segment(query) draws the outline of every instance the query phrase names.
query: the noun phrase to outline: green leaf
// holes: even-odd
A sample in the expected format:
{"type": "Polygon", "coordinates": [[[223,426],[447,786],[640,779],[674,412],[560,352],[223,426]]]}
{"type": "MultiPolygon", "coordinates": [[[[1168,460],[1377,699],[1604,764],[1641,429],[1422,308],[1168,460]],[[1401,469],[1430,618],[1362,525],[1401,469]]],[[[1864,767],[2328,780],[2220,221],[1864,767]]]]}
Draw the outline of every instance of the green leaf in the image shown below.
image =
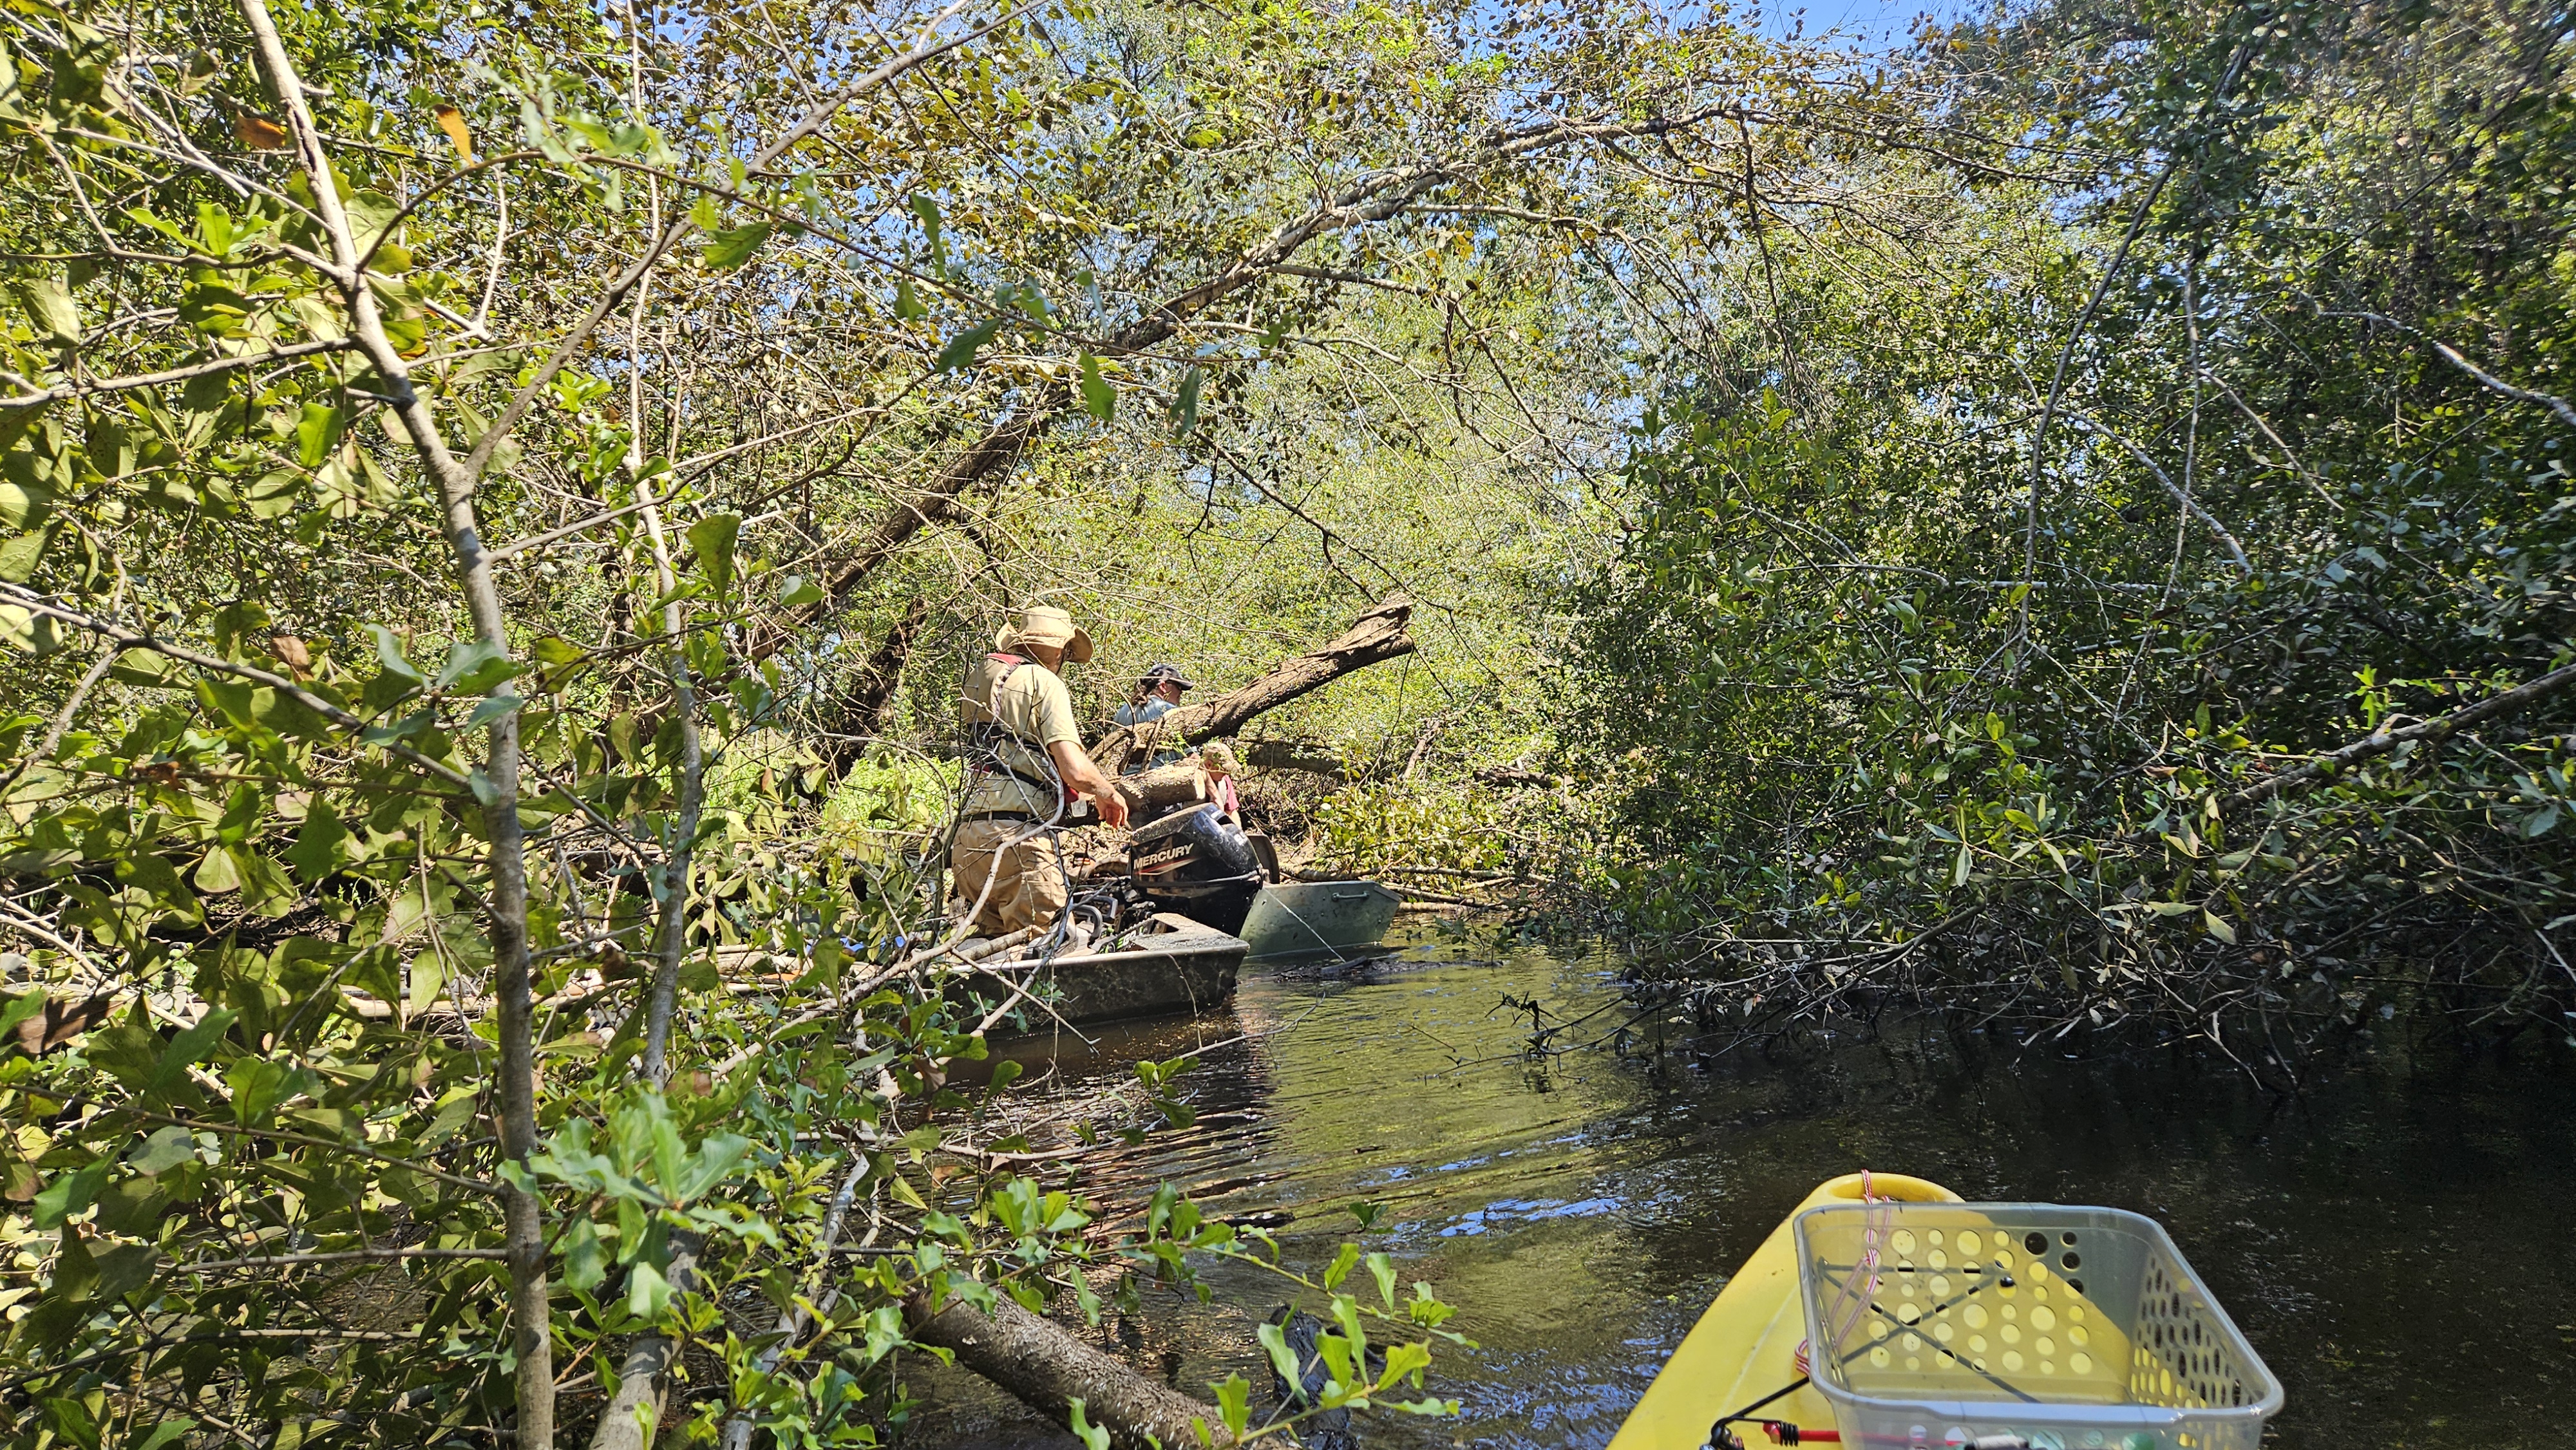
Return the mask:
{"type": "Polygon", "coordinates": [[[1460,1402],[1454,1399],[1445,1400],[1433,1398],[1425,1398],[1413,1401],[1391,1402],[1391,1407],[1401,1412],[1422,1416],[1453,1416],[1459,1413],[1460,1402]]]}
{"type": "Polygon", "coordinates": [[[19,606],[0,604],[0,642],[14,649],[38,656],[49,654],[61,646],[61,632],[55,620],[19,606]]]}
{"type": "Polygon", "coordinates": [[[746,261],[763,245],[773,232],[773,225],[767,221],[759,221],[737,228],[719,231],[711,235],[704,251],[703,264],[710,271],[728,270],[746,261]]]}
{"type": "Polygon", "coordinates": [[[1378,1387],[1390,1387],[1408,1376],[1415,1377],[1418,1386],[1420,1375],[1430,1364],[1431,1350],[1427,1343],[1416,1342],[1393,1345],[1387,1350],[1384,1370],[1377,1382],[1378,1387]]]}
{"type": "Polygon", "coordinates": [[[549,634],[534,640],[529,652],[539,661],[547,666],[560,667],[578,662],[585,657],[585,652],[578,646],[558,635],[549,634]]]}
{"type": "Polygon", "coordinates": [[[331,875],[345,858],[344,847],[349,833],[327,800],[316,797],[308,807],[295,843],[283,856],[295,869],[298,879],[310,884],[331,875]]]}
{"type": "Polygon", "coordinates": [[[399,640],[390,629],[377,624],[363,626],[373,639],[380,661],[387,672],[418,685],[425,681],[420,671],[404,654],[399,640]]]}
{"type": "Polygon", "coordinates": [[[6,1008],[0,1008],[0,1043],[14,1038],[15,1029],[22,1023],[43,1013],[48,1003],[48,994],[43,988],[39,988],[7,1002],[6,1008]]]}
{"type": "Polygon", "coordinates": [[[121,652],[108,672],[108,678],[133,686],[151,688],[182,688],[186,682],[178,670],[166,657],[155,651],[138,647],[121,652]]]}
{"type": "Polygon", "coordinates": [[[149,1136],[137,1151],[128,1156],[128,1163],[139,1172],[149,1176],[156,1176],[169,1169],[196,1160],[196,1146],[188,1129],[175,1125],[160,1128],[149,1136]]]}
{"type": "Polygon", "coordinates": [[[437,688],[461,695],[482,694],[518,674],[521,668],[498,643],[478,637],[453,643],[434,683],[437,688]]]}
{"type": "Polygon", "coordinates": [[[186,1438],[196,1427],[198,1422],[187,1418],[160,1421],[149,1435],[134,1445],[132,1450],[163,1450],[163,1447],[183,1444],[186,1438]]]}
{"type": "Polygon", "coordinates": [[[263,1120],[289,1094],[298,1074],[280,1064],[256,1057],[243,1056],[226,1067],[225,1080],[230,1090],[232,1111],[238,1124],[249,1127],[263,1120]]]}
{"type": "Polygon", "coordinates": [[[785,608],[799,607],[821,601],[825,596],[821,587],[814,582],[795,575],[789,575],[784,578],[782,590],[778,602],[779,606],[785,608]]]}
{"type": "Polygon", "coordinates": [[[238,233],[234,220],[226,209],[212,202],[200,201],[197,206],[199,240],[208,255],[219,258],[229,253],[238,233]]]}
{"type": "Polygon", "coordinates": [[[98,1279],[93,1293],[96,1298],[110,1301],[118,1299],[148,1283],[160,1256],[152,1244],[132,1243],[115,1246],[97,1256],[98,1279]]]}
{"type": "Polygon", "coordinates": [[[934,371],[948,372],[972,365],[979,350],[993,339],[1003,327],[1005,319],[996,315],[960,333],[947,344],[935,361],[934,371]]]}
{"type": "Polygon", "coordinates": [[[1044,322],[1050,314],[1050,309],[1041,290],[1033,280],[1024,279],[996,290],[996,300],[1002,304],[1016,306],[1036,321],[1044,322]]]}
{"type": "Polygon", "coordinates": [[[1174,436],[1176,440],[1186,438],[1193,430],[1198,418],[1204,375],[1202,369],[1193,366],[1185,374],[1173,404],[1174,436]]]}
{"type": "Polygon", "coordinates": [[[1249,1407],[1250,1383],[1239,1373],[1233,1373],[1223,1383],[1211,1383],[1224,1422],[1234,1440],[1240,1442],[1249,1423],[1249,1407]]]}
{"type": "Polygon", "coordinates": [[[323,740],[331,738],[334,732],[328,721],[292,693],[267,686],[262,686],[250,691],[246,710],[253,721],[284,736],[323,740]]]}
{"type": "Polygon", "coordinates": [[[52,536],[52,529],[39,529],[0,542],[0,581],[11,583],[24,583],[33,575],[52,536]]]}
{"type": "Polygon", "coordinates": [[[708,515],[688,529],[687,536],[698,557],[699,566],[720,593],[729,588],[734,576],[734,552],[740,526],[740,517],[730,513],[708,515]]]}
{"type": "Polygon", "coordinates": [[[11,53],[5,44],[0,44],[0,118],[19,119],[25,115],[24,108],[29,99],[21,87],[19,70],[11,53]]]}
{"type": "Polygon", "coordinates": [[[1322,1283],[1327,1290],[1335,1289],[1359,1263],[1361,1251],[1356,1243],[1346,1241],[1341,1246],[1334,1260],[1322,1275],[1322,1283]]]}
{"type": "Polygon", "coordinates": [[[565,1285],[577,1292],[587,1293],[604,1280],[611,1260],[591,1220],[585,1215],[576,1218],[564,1236],[562,1249],[565,1285]]]}
{"type": "Polygon", "coordinates": [[[439,958],[433,953],[423,953],[411,963],[409,969],[411,977],[406,1003],[414,1015],[427,1010],[436,1000],[445,982],[445,974],[439,958]]]}
{"type": "Polygon", "coordinates": [[[1087,1418],[1084,1398],[1069,1397],[1067,1401],[1070,1429],[1088,1450],[1109,1450],[1110,1438],[1107,1428],[1090,1425],[1087,1418]]]}
{"type": "Polygon", "coordinates": [[[609,743],[620,759],[631,765],[640,765],[637,717],[631,712],[622,712],[610,718],[607,728],[609,743]]]}
{"type": "Polygon", "coordinates": [[[517,696],[497,696],[481,700],[465,721],[463,728],[469,730],[482,729],[518,711],[526,703],[517,696]]]}
{"type": "Polygon", "coordinates": [[[2237,940],[2235,929],[2228,923],[2214,914],[2203,910],[2203,924],[2210,935],[2227,944],[2234,945],[2237,940]]]}
{"type": "Polygon", "coordinates": [[[1389,1309],[1394,1309],[1396,1302],[1396,1272],[1390,1256],[1384,1253],[1370,1253],[1365,1261],[1380,1289],[1383,1301],[1389,1309]]]}
{"type": "MultiPolygon", "coordinates": [[[[55,494],[51,488],[27,478],[0,477],[0,527],[15,529],[31,528],[42,523],[52,511],[55,494]]],[[[5,415],[0,415],[0,424],[7,421],[5,415]]]]}
{"type": "Polygon", "coordinates": [[[197,891],[209,895],[216,895],[237,890],[241,887],[241,876],[236,862],[230,849],[219,846],[208,850],[191,879],[197,891]]]}
{"type": "Polygon", "coordinates": [[[188,1068],[210,1055],[238,1014],[230,1009],[216,1009],[173,1037],[144,1089],[148,1092],[161,1091],[184,1077],[188,1068]]]}
{"type": "Polygon", "coordinates": [[[335,406],[317,402],[307,402],[302,406],[295,431],[298,445],[298,460],[306,469],[318,468],[337,447],[345,428],[345,411],[335,406]]]}
{"type": "Polygon", "coordinates": [[[639,1260],[629,1269],[627,1303],[629,1313],[648,1320],[658,1320],[667,1308],[671,1295],[671,1287],[657,1268],[649,1262],[639,1260]]]}
{"type": "Polygon", "coordinates": [[[72,1173],[58,1175],[33,1199],[34,1225],[39,1231],[48,1231],[60,1226],[65,1219],[86,1209],[95,1200],[113,1165],[112,1160],[103,1158],[72,1173]]]}
{"type": "Polygon", "coordinates": [[[910,276],[899,276],[896,284],[895,311],[899,319],[907,321],[915,320],[927,314],[928,309],[920,300],[910,276]]]}
{"type": "Polygon", "coordinates": [[[1097,357],[1086,351],[1080,355],[1080,392],[1086,411],[1103,424],[1113,420],[1117,391],[1102,378],[1097,357]]]}
{"type": "Polygon", "coordinates": [[[61,347],[77,346],[82,338],[77,308],[65,282],[50,276],[27,276],[17,280],[14,285],[18,300],[38,335],[61,347]]]}
{"type": "Polygon", "coordinates": [[[1256,1327],[1257,1338],[1267,1351],[1272,1363],[1282,1382],[1294,1386],[1302,1383],[1302,1376],[1296,1356],[1287,1343],[1281,1325],[1265,1322],[1256,1327]]]}

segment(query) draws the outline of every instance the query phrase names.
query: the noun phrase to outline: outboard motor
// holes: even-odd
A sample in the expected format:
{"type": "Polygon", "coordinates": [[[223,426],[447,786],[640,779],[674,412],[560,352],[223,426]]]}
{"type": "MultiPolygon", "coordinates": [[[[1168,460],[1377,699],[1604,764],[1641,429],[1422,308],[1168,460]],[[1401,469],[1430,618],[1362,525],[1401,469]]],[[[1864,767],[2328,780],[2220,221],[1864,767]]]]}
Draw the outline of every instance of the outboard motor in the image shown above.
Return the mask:
{"type": "Polygon", "coordinates": [[[1158,910],[1173,912],[1225,933],[1239,933],[1254,899],[1265,883],[1265,872],[1243,830],[1225,818],[1221,806],[1211,803],[1155,820],[1137,829],[1131,837],[1129,861],[1134,880],[1158,910]]]}

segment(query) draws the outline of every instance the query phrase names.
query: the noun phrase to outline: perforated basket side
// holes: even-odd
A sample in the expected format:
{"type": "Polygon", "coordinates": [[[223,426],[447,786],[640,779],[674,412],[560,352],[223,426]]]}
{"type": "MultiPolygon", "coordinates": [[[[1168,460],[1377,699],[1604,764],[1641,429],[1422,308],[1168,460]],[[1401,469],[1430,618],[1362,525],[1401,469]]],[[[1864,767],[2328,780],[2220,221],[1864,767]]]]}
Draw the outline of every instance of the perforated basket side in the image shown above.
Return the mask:
{"type": "Polygon", "coordinates": [[[2267,1377],[2258,1369],[2251,1370],[2237,1355],[2216,1311],[2199,1287],[2159,1253],[2150,1263],[2142,1283],[2136,1327],[2131,1339],[2129,1397],[2137,1403],[2178,1408],[2231,1408],[2252,1405],[2262,1396],[2254,1386],[2267,1377]]]}

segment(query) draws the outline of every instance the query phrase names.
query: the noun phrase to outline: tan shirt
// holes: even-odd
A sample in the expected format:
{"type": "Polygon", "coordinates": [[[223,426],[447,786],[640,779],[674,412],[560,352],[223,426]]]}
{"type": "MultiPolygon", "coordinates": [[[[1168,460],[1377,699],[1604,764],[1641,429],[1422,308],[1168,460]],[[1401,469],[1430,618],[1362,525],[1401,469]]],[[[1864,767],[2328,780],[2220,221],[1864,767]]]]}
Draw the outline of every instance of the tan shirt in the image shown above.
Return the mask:
{"type": "MultiPolygon", "coordinates": [[[[965,808],[967,814],[1001,811],[1025,812],[1043,821],[1057,815],[1058,797],[1052,785],[1036,786],[1033,781],[1053,782],[1059,774],[1047,750],[1058,742],[1080,744],[1068,688],[1058,675],[1033,661],[1019,665],[998,686],[993,683],[1006,667],[984,657],[969,671],[962,714],[969,725],[989,716],[1007,732],[993,753],[1027,782],[1003,771],[987,769],[970,785],[965,808]]],[[[989,764],[979,759],[970,749],[970,766],[989,764]]]]}

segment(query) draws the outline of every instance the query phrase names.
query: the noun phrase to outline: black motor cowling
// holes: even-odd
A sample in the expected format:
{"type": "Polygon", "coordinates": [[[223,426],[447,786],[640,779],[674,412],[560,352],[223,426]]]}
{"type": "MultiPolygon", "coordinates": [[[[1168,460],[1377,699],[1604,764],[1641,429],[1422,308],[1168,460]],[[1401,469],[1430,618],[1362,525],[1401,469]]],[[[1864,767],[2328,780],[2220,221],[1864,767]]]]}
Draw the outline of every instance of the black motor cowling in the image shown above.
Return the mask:
{"type": "Polygon", "coordinates": [[[1240,827],[1225,818],[1221,807],[1213,803],[1160,818],[1136,830],[1130,841],[1129,862],[1135,880],[1158,910],[1170,911],[1227,933],[1238,932],[1265,879],[1260,861],[1240,827]]]}

